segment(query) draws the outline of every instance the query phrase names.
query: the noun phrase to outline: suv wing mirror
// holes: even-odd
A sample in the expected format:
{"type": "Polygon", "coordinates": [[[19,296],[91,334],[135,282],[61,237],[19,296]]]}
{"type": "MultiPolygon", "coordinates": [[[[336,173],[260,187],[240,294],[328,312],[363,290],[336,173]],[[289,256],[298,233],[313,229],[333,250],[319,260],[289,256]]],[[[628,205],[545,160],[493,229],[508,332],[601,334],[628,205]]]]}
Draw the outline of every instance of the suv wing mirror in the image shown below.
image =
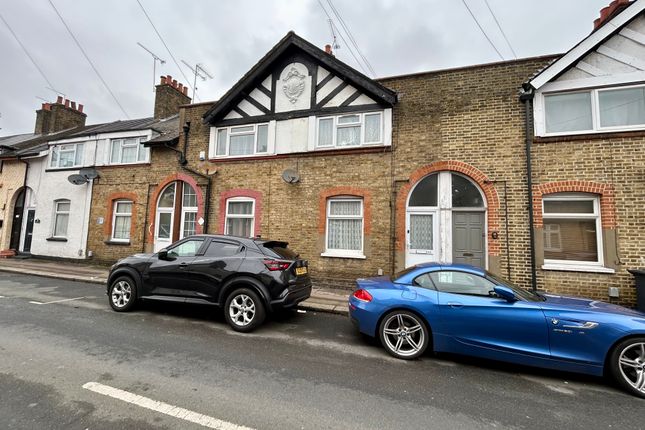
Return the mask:
{"type": "Polygon", "coordinates": [[[161,249],[158,253],[158,259],[163,260],[167,260],[168,258],[168,253],[167,249],[163,248],[165,249],[161,249]]]}

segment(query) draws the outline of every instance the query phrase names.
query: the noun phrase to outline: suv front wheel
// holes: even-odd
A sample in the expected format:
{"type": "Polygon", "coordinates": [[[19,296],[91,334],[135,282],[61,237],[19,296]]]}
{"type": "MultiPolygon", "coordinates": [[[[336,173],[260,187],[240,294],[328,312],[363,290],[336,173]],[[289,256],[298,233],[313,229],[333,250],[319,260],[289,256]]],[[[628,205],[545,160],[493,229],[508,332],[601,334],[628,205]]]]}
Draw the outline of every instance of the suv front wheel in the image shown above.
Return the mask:
{"type": "Polygon", "coordinates": [[[225,317],[230,326],[236,331],[243,332],[249,332],[253,330],[263,322],[266,316],[264,304],[256,292],[248,288],[240,288],[233,291],[226,300],[224,309],[225,317]]]}

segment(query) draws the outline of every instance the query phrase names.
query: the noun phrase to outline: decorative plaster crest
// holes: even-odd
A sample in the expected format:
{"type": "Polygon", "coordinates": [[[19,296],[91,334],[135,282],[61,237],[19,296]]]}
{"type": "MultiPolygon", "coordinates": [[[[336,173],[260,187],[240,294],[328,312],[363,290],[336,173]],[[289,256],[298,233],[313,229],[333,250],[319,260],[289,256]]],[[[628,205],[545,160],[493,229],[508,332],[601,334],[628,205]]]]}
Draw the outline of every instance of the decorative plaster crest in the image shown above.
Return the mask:
{"type": "Polygon", "coordinates": [[[306,76],[299,72],[293,65],[283,80],[283,84],[282,88],[284,93],[291,103],[295,103],[304,91],[305,87],[305,80],[306,76]]]}

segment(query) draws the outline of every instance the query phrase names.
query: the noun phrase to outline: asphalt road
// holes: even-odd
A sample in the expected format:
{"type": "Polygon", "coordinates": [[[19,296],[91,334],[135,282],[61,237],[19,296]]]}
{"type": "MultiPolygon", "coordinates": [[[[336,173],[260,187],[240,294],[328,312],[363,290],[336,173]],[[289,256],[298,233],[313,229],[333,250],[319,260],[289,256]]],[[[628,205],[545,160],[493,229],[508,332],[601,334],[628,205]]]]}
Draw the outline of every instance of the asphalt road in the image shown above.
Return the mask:
{"type": "Polygon", "coordinates": [[[554,429],[645,428],[645,402],[620,391],[602,379],[524,368],[458,357],[428,355],[412,363],[391,359],[375,342],[356,333],[346,317],[308,312],[280,316],[250,335],[232,332],[213,308],[152,303],[141,305],[136,311],[122,315],[111,310],[101,285],[64,281],[0,272],[0,429],[236,429],[236,425],[256,429],[460,429],[483,428],[554,429]]]}

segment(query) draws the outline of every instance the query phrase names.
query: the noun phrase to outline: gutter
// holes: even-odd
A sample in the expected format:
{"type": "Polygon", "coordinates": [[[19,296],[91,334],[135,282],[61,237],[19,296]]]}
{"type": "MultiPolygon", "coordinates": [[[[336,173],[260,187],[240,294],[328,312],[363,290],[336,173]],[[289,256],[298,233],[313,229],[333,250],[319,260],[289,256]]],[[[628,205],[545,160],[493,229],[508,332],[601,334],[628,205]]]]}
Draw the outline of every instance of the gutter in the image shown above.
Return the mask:
{"type": "Polygon", "coordinates": [[[534,208],[533,204],[532,179],[532,166],[531,149],[533,137],[531,128],[532,126],[531,116],[533,108],[533,100],[534,94],[533,89],[530,85],[526,84],[522,86],[524,90],[520,96],[520,101],[525,105],[525,144],[527,172],[528,209],[529,213],[529,229],[530,251],[531,275],[531,287],[533,291],[537,291],[537,281],[536,268],[535,247],[534,215],[533,214],[534,208]]]}

